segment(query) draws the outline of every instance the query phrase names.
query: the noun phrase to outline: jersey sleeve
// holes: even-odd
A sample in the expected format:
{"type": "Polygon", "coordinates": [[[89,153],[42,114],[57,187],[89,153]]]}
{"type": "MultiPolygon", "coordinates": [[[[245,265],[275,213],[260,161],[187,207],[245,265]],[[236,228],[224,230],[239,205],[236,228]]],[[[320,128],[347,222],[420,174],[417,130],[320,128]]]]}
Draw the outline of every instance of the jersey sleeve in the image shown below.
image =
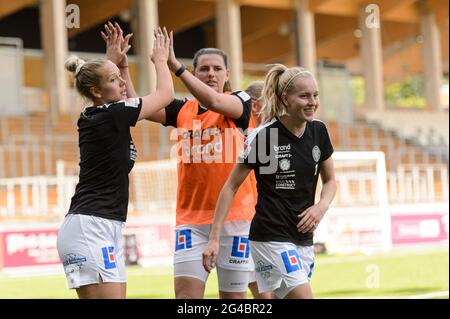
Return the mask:
{"type": "Polygon", "coordinates": [[[325,161],[326,160],[333,154],[334,150],[326,125],[323,123],[321,123],[321,127],[320,131],[321,135],[321,148],[323,151],[321,155],[321,161],[325,161]]]}
{"type": "Polygon", "coordinates": [[[124,100],[108,105],[107,109],[113,116],[115,121],[119,127],[126,127],[135,126],[139,116],[142,106],[142,98],[130,98],[125,100],[124,100]]]}
{"type": "Polygon", "coordinates": [[[165,107],[165,111],[166,119],[165,123],[162,125],[166,126],[170,126],[177,127],[177,118],[179,113],[181,109],[184,105],[186,103],[187,99],[182,100],[178,99],[174,99],[170,104],[165,107]]]}
{"type": "Polygon", "coordinates": [[[248,128],[251,115],[251,97],[244,91],[237,91],[230,94],[236,96],[241,100],[243,107],[243,112],[240,118],[236,119],[232,119],[237,127],[242,129],[244,132],[248,128]]]}

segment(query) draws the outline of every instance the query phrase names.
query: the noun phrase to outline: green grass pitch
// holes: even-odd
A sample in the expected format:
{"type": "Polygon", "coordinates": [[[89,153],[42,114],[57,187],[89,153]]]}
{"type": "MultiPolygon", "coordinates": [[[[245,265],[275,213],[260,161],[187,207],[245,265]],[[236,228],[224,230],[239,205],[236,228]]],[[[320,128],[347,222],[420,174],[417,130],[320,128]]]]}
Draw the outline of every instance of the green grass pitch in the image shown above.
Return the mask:
{"type": "MultiPolygon", "coordinates": [[[[416,295],[422,295],[442,291],[448,291],[449,281],[449,256],[448,247],[429,251],[395,251],[387,254],[340,256],[317,256],[315,268],[311,283],[315,298],[327,298],[402,297],[416,295]]],[[[10,277],[0,273],[0,298],[76,298],[76,291],[66,289],[66,281],[63,275],[20,277],[10,277]]],[[[150,268],[133,267],[127,267],[127,276],[128,280],[127,291],[128,298],[174,298],[172,267],[150,268]]],[[[205,298],[218,298],[216,275],[214,271],[208,280],[205,298]]],[[[448,299],[448,295],[439,297],[448,299]]],[[[248,293],[248,299],[252,294],[248,293]]]]}

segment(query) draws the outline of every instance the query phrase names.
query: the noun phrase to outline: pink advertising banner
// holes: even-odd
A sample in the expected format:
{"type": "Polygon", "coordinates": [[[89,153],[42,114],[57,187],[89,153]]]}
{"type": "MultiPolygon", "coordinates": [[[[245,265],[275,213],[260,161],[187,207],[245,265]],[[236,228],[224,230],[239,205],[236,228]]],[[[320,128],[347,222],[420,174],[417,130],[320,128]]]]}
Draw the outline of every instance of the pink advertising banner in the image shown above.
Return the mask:
{"type": "Polygon", "coordinates": [[[425,214],[409,214],[393,215],[391,219],[392,239],[393,245],[402,244],[438,243],[448,241],[448,213],[429,213],[425,214]]]}
{"type": "MultiPolygon", "coordinates": [[[[29,266],[46,266],[59,265],[60,261],[56,246],[58,230],[58,225],[52,226],[45,228],[13,229],[0,230],[0,268],[28,267],[29,266]]],[[[166,222],[154,223],[148,221],[143,223],[135,223],[131,222],[123,229],[124,241],[124,253],[127,264],[140,264],[144,266],[150,266],[154,264],[171,264],[174,247],[174,224],[166,222]]]]}
{"type": "Polygon", "coordinates": [[[0,267],[4,268],[9,267],[38,266],[57,264],[60,262],[56,247],[57,229],[40,229],[38,230],[28,230],[4,231],[0,232],[0,249],[2,258],[0,260],[0,267]]]}

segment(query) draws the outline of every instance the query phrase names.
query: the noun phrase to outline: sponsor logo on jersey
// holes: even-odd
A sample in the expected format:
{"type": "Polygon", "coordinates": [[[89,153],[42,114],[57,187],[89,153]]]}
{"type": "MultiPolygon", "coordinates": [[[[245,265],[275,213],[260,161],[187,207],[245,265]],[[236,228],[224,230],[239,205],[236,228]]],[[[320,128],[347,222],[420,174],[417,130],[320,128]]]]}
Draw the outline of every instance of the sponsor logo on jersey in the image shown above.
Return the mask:
{"type": "Polygon", "coordinates": [[[279,166],[282,171],[286,171],[290,169],[290,160],[288,159],[283,159],[279,161],[279,166]]]}
{"type": "Polygon", "coordinates": [[[139,105],[139,98],[130,98],[125,100],[125,107],[130,107],[137,108],[139,105]]]}
{"type": "Polygon", "coordinates": [[[109,247],[104,247],[103,246],[102,251],[104,262],[104,264],[106,269],[110,269],[117,268],[114,251],[114,246],[107,246],[109,247]]]}
{"type": "Polygon", "coordinates": [[[137,157],[137,151],[136,147],[133,142],[134,141],[130,141],[130,160],[135,161],[137,157]]]}
{"type": "Polygon", "coordinates": [[[313,158],[316,163],[319,162],[321,154],[320,148],[316,145],[315,145],[312,150],[312,154],[313,158]]]}
{"type": "Polygon", "coordinates": [[[245,102],[251,99],[251,97],[244,91],[242,91],[236,94],[245,102]]]}
{"type": "Polygon", "coordinates": [[[287,273],[293,272],[302,269],[302,265],[297,251],[295,250],[289,250],[281,253],[281,256],[287,273]]]}
{"type": "Polygon", "coordinates": [[[189,249],[192,248],[192,233],[191,229],[185,229],[178,231],[176,234],[176,245],[175,249],[176,251],[185,249],[189,249]]]}
{"type": "Polygon", "coordinates": [[[276,153],[277,152],[287,152],[291,150],[291,145],[289,144],[285,145],[278,145],[280,146],[274,145],[273,147],[276,153]]]}
{"type": "Polygon", "coordinates": [[[248,237],[234,236],[233,239],[233,244],[231,254],[232,257],[245,258],[249,258],[250,249],[249,244],[248,237]]]}

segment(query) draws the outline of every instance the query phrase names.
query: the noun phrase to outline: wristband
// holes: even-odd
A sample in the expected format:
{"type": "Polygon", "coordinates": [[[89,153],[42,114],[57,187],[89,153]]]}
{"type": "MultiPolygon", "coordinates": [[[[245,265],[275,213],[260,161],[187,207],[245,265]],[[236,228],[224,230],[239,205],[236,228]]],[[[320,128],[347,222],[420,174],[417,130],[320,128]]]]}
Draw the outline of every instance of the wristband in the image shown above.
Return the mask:
{"type": "Polygon", "coordinates": [[[185,70],[186,70],[186,66],[182,64],[181,64],[180,68],[175,72],[175,76],[180,77],[185,70]]]}

